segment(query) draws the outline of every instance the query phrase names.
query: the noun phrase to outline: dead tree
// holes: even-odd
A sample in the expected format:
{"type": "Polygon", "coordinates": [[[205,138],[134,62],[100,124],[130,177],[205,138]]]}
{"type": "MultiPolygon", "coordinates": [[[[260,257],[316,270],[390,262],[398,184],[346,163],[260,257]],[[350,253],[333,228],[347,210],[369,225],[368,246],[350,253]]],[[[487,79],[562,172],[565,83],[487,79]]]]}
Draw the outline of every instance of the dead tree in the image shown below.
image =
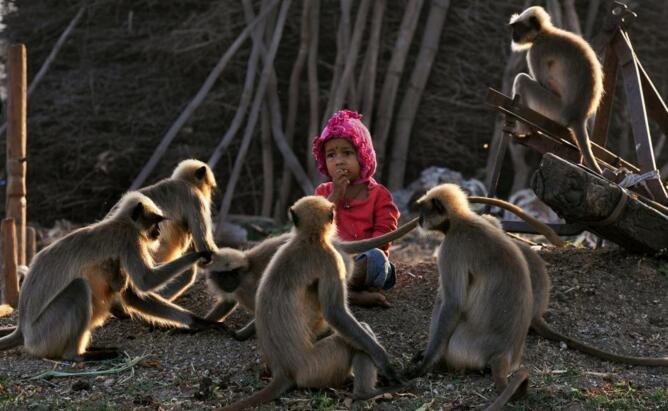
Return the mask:
{"type": "Polygon", "coordinates": [[[383,85],[379,99],[379,104],[375,122],[376,128],[373,133],[374,141],[378,164],[377,177],[381,177],[385,157],[387,140],[391,126],[395,100],[408,53],[421,11],[423,0],[416,0],[407,3],[406,8],[397,37],[391,59],[387,68],[383,85]]]}
{"type": "MultiPolygon", "coordinates": [[[[285,127],[285,135],[286,143],[293,146],[294,135],[295,131],[297,112],[299,105],[299,90],[300,80],[306,60],[310,43],[311,26],[309,26],[310,20],[310,8],[311,2],[308,0],[304,0],[303,4],[302,13],[299,49],[291,72],[289,88],[288,109],[285,127]]],[[[290,168],[285,164],[281,175],[278,201],[274,210],[274,218],[281,221],[286,212],[288,199],[292,188],[292,177],[290,168]]]]}
{"type": "Polygon", "coordinates": [[[389,168],[388,185],[389,190],[397,190],[403,186],[410,135],[415,117],[424,88],[429,77],[434,59],[438,51],[442,30],[450,3],[450,0],[432,0],[421,45],[412,74],[409,81],[407,89],[402,99],[400,108],[397,114],[396,130],[390,157],[392,166],[389,168]]]}
{"type": "Polygon", "coordinates": [[[198,106],[199,107],[214,84],[220,77],[223,70],[229,61],[250,34],[256,24],[263,20],[271,9],[278,4],[278,0],[275,0],[271,5],[270,9],[261,14],[242,31],[234,42],[225,52],[211,72],[195,96],[188,104],[176,120],[169,129],[148,161],[134,180],[128,190],[135,190],[141,187],[162,157],[177,134],[198,106]]]}
{"type": "Polygon", "coordinates": [[[361,89],[358,100],[362,100],[359,106],[363,116],[363,121],[368,128],[371,129],[373,112],[378,58],[383,17],[386,5],[386,0],[375,0],[374,4],[370,34],[362,71],[358,83],[361,89]]]}
{"type": "Polygon", "coordinates": [[[311,9],[309,18],[310,32],[310,42],[308,52],[307,73],[308,79],[309,101],[309,124],[308,133],[306,137],[306,160],[308,171],[308,175],[311,182],[315,182],[317,177],[317,172],[315,164],[311,157],[311,147],[313,140],[319,133],[319,128],[320,124],[319,117],[319,90],[317,68],[319,37],[319,26],[320,0],[304,0],[309,1],[311,9]]]}
{"type": "Polygon", "coordinates": [[[222,231],[223,223],[229,211],[234,191],[236,187],[244,160],[252,139],[255,129],[271,72],[273,69],[273,63],[283,31],[284,26],[291,0],[284,0],[281,7],[274,32],[271,45],[265,58],[265,62],[256,91],[240,148],[235,161],[232,172],[226,186],[225,192],[218,216],[219,222],[216,230],[217,234],[222,231]]]}

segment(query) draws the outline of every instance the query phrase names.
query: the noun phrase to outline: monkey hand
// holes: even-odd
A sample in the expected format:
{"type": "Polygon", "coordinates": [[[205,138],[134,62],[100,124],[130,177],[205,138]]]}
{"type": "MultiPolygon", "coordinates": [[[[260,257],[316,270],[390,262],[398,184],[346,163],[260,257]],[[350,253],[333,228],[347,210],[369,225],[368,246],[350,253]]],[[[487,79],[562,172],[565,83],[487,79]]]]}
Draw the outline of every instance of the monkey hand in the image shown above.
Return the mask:
{"type": "Polygon", "coordinates": [[[412,365],[410,368],[408,368],[404,374],[404,377],[410,380],[414,379],[423,375],[427,372],[426,367],[423,361],[421,359],[419,364],[412,365]]]}
{"type": "Polygon", "coordinates": [[[190,325],[188,330],[194,333],[205,330],[209,330],[211,329],[223,332],[231,336],[234,336],[234,332],[229,329],[225,324],[217,321],[209,320],[196,316],[192,316],[192,322],[190,325]]]}
{"type": "Polygon", "coordinates": [[[202,250],[204,251],[200,251],[196,254],[199,256],[198,266],[205,266],[211,263],[212,261],[212,255],[213,255],[212,251],[208,250],[202,250]]]}
{"type": "Polygon", "coordinates": [[[380,374],[387,380],[388,385],[404,385],[405,381],[391,364],[388,362],[379,369],[380,374]]]}

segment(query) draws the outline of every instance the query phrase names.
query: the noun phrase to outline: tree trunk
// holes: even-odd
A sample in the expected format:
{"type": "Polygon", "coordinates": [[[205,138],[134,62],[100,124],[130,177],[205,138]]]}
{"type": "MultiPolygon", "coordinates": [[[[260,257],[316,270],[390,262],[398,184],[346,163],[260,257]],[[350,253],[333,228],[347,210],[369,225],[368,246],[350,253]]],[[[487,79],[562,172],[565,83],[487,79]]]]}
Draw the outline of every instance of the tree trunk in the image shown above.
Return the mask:
{"type": "Polygon", "coordinates": [[[275,29],[273,35],[272,43],[264,61],[265,62],[260,79],[253,101],[247,124],[240,148],[229,180],[227,184],[224,196],[219,213],[219,223],[217,227],[217,235],[223,228],[223,224],[230,208],[233,195],[247,151],[250,145],[251,139],[255,129],[262,103],[273,68],[273,63],[283,31],[284,26],[291,0],[284,0],[281,7],[275,29]]]}
{"type": "Polygon", "coordinates": [[[305,0],[310,2],[311,6],[310,15],[310,41],[308,53],[307,72],[308,78],[309,100],[309,126],[308,133],[306,137],[306,162],[310,181],[315,182],[318,174],[315,163],[311,154],[311,149],[314,139],[319,133],[319,127],[320,123],[319,116],[319,88],[317,70],[319,35],[319,24],[320,0],[305,0]]]}
{"type": "Polygon", "coordinates": [[[434,59],[438,51],[443,26],[451,0],[432,0],[419,53],[397,116],[395,139],[392,144],[391,165],[389,169],[388,186],[389,190],[397,190],[403,186],[407,155],[412,127],[424,88],[429,77],[434,59]]]}
{"type": "Polygon", "coordinates": [[[370,38],[366,53],[361,77],[358,83],[360,85],[361,111],[363,115],[363,121],[369,129],[371,129],[373,112],[377,69],[377,64],[380,45],[380,41],[383,16],[386,5],[386,0],[375,0],[372,19],[370,38]]]}
{"type": "Polygon", "coordinates": [[[532,181],[532,188],[541,199],[570,223],[580,223],[599,236],[614,242],[630,251],[654,254],[662,250],[668,249],[668,208],[658,205],[656,209],[642,201],[636,194],[629,192],[593,173],[587,171],[582,167],[566,161],[549,153],[544,155],[541,164],[532,181]]]}
{"type": "Polygon", "coordinates": [[[585,27],[585,39],[590,40],[592,39],[593,31],[596,18],[597,17],[600,3],[600,0],[590,0],[588,9],[586,22],[585,27]]]}
{"type": "Polygon", "coordinates": [[[273,169],[273,162],[272,141],[270,123],[270,114],[266,101],[262,108],[261,131],[263,169],[263,194],[261,212],[262,217],[270,217],[273,201],[274,180],[273,169]]]}
{"type": "Polygon", "coordinates": [[[552,24],[557,27],[562,28],[563,26],[562,12],[562,8],[561,4],[559,0],[546,0],[546,10],[550,16],[552,24]]]}
{"type": "Polygon", "coordinates": [[[385,77],[379,100],[379,105],[375,121],[376,127],[373,133],[374,144],[376,152],[378,166],[376,175],[378,179],[381,177],[384,164],[387,140],[391,126],[395,100],[401,78],[404,68],[406,59],[419,18],[423,0],[415,0],[408,2],[397,37],[391,59],[386,71],[385,77]]]}
{"type": "Polygon", "coordinates": [[[340,0],[341,18],[337,33],[337,52],[335,62],[334,70],[326,107],[321,123],[323,129],[327,121],[333,110],[334,96],[339,88],[340,78],[343,72],[350,41],[350,24],[351,0],[340,0]]]}
{"type": "MultiPolygon", "coordinates": [[[[223,70],[229,61],[250,34],[256,24],[262,21],[266,16],[267,10],[265,14],[261,14],[241,32],[233,44],[229,47],[213,69],[195,96],[189,103],[169,129],[161,141],[149,160],[131,184],[129,190],[135,190],[141,187],[149,175],[153,170],[181,128],[196,109],[204,100],[206,96],[215,83],[221,76],[223,70]]],[[[278,0],[272,3],[271,8],[278,4],[278,0]]]]}
{"type": "MultiPolygon", "coordinates": [[[[208,165],[213,169],[224,153],[239,129],[245,116],[253,94],[253,90],[261,48],[259,44],[254,41],[252,47],[250,56],[247,65],[244,86],[238,106],[232,121],[228,129],[208,160],[208,165]]],[[[244,0],[243,4],[246,15],[246,20],[248,24],[252,20],[252,5],[250,0],[244,0]],[[250,10],[250,15],[247,11],[250,10]]],[[[255,33],[264,33],[267,21],[263,21],[262,23],[257,25],[255,29],[255,33]]],[[[266,0],[262,4],[260,13],[266,10],[268,3],[266,0]]]]}
{"type": "Polygon", "coordinates": [[[563,4],[564,12],[564,16],[563,21],[565,29],[581,36],[582,36],[582,32],[581,27],[577,13],[575,7],[574,0],[564,0],[564,6],[563,4]]]}
{"type": "MultiPolygon", "coordinates": [[[[285,130],[285,138],[288,145],[293,146],[296,118],[299,102],[300,77],[303,70],[309,48],[310,32],[309,0],[304,0],[303,4],[301,24],[300,43],[298,54],[294,63],[290,78],[288,108],[285,130]]],[[[292,187],[292,176],[289,167],[285,163],[281,177],[281,184],[279,192],[279,198],[275,208],[274,216],[280,220],[285,213],[287,207],[287,203],[292,187]]]]}
{"type": "MultiPolygon", "coordinates": [[[[343,103],[349,90],[362,41],[362,36],[365,30],[367,17],[370,4],[370,0],[361,0],[357,15],[353,34],[346,57],[343,72],[341,76],[340,81],[334,93],[334,96],[330,106],[331,110],[330,115],[335,111],[339,110],[343,107],[343,103]]],[[[355,100],[353,95],[352,100],[355,100]]]]}

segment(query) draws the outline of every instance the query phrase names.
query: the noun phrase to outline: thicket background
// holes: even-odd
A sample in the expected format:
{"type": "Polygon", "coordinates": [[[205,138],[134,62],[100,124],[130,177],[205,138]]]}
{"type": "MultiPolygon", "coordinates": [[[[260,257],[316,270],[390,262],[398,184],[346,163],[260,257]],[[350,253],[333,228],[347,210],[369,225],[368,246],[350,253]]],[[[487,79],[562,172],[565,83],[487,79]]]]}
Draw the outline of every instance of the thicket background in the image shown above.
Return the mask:
{"type": "MultiPolygon", "coordinates": [[[[168,128],[199,89],[209,72],[245,25],[241,2],[235,1],[89,0],[87,11],[30,100],[28,112],[28,220],[48,226],[59,217],[83,223],[101,218],[136,176],[168,128]]],[[[488,86],[499,88],[510,49],[506,24],[510,14],[521,10],[525,1],[451,1],[437,54],[413,125],[405,182],[411,182],[426,166],[445,166],[471,176],[482,178],[496,114],[484,104],[488,86]]],[[[229,64],[204,102],[182,129],[147,182],[167,176],[177,162],[189,156],[207,160],[229,125],[239,101],[252,42],[248,40],[229,64]]],[[[25,43],[28,51],[28,82],[32,79],[58,38],[83,2],[70,0],[19,0],[12,2],[15,11],[5,17],[4,40],[25,43]]],[[[630,32],[638,55],[663,96],[668,96],[668,33],[664,27],[668,16],[668,1],[629,2],[639,15],[630,32]]],[[[321,114],[327,102],[336,52],[336,33],[340,17],[339,0],[322,0],[320,13],[318,74],[321,114]]],[[[258,125],[232,204],[232,213],[259,214],[263,183],[258,125]]],[[[285,114],[289,78],[299,44],[302,1],[293,1],[275,63],[282,108],[285,114]]],[[[378,97],[407,0],[388,0],[383,23],[375,91],[378,97]]],[[[304,166],[313,159],[307,150],[308,98],[304,73],[293,148],[304,166]]],[[[628,155],[632,146],[620,87],[610,140],[614,150],[628,155]]],[[[425,1],[402,79],[395,110],[399,105],[418,50],[431,2],[425,1]]],[[[224,188],[241,140],[238,135],[214,170],[220,185],[224,188]]],[[[590,1],[575,1],[581,25],[585,26],[590,1]]],[[[278,187],[283,158],[274,148],[275,191],[278,187]]],[[[611,2],[601,0],[594,26],[595,34],[611,2]]],[[[657,154],[660,164],[667,163],[666,149],[657,154]]],[[[292,199],[301,194],[297,185],[293,184],[292,199]]],[[[353,0],[353,21],[359,3],[353,0]]],[[[0,156],[0,169],[4,169],[5,155],[0,156]]],[[[505,174],[513,172],[507,160],[505,174]]],[[[503,182],[504,191],[510,188],[506,178],[503,182]]]]}

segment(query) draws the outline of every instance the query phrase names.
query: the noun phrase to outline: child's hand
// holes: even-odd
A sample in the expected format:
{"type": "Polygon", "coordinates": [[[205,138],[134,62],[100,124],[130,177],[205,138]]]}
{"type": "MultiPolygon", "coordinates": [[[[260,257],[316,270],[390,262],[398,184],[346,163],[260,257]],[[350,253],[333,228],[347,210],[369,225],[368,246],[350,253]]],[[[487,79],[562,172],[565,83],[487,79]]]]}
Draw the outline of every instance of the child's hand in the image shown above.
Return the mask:
{"type": "Polygon", "coordinates": [[[335,204],[340,200],[344,198],[347,187],[350,185],[349,172],[348,170],[340,169],[336,169],[336,172],[334,176],[332,176],[333,185],[333,189],[332,193],[328,199],[335,204]]]}

